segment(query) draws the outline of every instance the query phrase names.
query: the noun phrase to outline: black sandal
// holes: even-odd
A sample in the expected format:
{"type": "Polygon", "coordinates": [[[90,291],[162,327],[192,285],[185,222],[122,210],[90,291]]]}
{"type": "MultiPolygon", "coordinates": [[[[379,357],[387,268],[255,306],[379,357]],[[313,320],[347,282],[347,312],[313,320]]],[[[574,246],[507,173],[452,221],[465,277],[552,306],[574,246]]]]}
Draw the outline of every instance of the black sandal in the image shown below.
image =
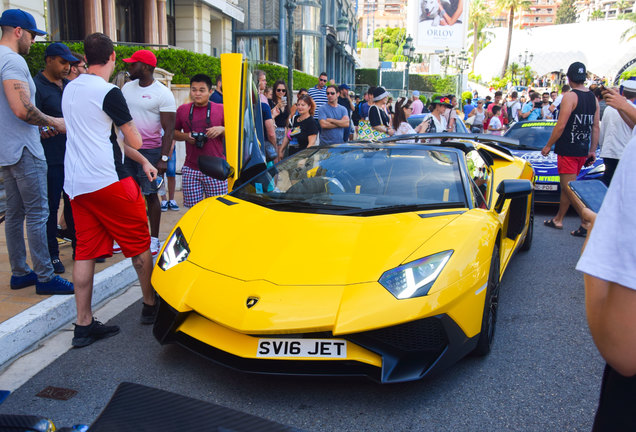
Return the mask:
{"type": "Polygon", "coordinates": [[[571,235],[577,237],[581,237],[585,238],[587,235],[587,229],[585,229],[585,228],[581,226],[575,231],[570,232],[571,235]]]}

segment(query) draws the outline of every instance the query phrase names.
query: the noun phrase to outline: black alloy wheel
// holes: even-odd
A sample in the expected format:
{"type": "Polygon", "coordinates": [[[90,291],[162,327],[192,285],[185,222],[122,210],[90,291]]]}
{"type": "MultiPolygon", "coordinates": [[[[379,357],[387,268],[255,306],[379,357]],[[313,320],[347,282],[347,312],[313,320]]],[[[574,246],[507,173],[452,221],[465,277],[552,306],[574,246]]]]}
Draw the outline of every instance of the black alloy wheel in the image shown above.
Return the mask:
{"type": "Polygon", "coordinates": [[[498,308],[500,288],[500,267],[499,246],[495,245],[493,252],[488,280],[487,290],[482,321],[482,326],[477,345],[473,352],[476,356],[485,356],[490,352],[494,339],[498,308]]]}

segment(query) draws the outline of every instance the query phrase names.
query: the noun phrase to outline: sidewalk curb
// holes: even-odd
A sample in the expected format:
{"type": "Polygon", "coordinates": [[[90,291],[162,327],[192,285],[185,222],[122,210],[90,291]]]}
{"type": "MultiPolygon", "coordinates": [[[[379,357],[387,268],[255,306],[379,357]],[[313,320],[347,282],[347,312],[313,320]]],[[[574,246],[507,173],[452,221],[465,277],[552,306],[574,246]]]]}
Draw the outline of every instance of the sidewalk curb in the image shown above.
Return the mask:
{"type": "MultiPolygon", "coordinates": [[[[0,324],[0,369],[8,365],[7,363],[44,338],[59,329],[70,323],[76,316],[75,299],[73,295],[57,295],[48,298],[0,324]]],[[[95,275],[92,302],[93,306],[111,297],[119,292],[136,280],[137,275],[132,265],[131,259],[125,259],[103,270],[95,275]]]]}

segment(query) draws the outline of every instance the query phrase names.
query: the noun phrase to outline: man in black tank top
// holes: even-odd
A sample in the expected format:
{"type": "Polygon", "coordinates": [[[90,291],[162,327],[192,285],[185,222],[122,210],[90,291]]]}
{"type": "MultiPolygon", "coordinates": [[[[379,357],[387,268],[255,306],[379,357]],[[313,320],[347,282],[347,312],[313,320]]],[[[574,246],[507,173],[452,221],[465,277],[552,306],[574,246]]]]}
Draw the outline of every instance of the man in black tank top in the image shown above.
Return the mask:
{"type": "MultiPolygon", "coordinates": [[[[560,177],[560,200],[558,213],[554,218],[544,221],[545,226],[558,229],[563,229],[563,219],[569,208],[571,201],[569,193],[568,183],[576,179],[584,164],[590,165],[594,162],[599,136],[599,106],[594,94],[585,87],[586,71],[585,65],[579,62],[574,62],[568,69],[567,75],[572,90],[564,94],[560,107],[559,118],[546,145],[541,152],[545,157],[549,154],[553,144],[557,155],[558,170],[560,177]]],[[[575,236],[585,237],[587,233],[586,229],[581,226],[576,230],[570,233],[575,236]]],[[[580,215],[581,209],[575,207],[580,215]]]]}

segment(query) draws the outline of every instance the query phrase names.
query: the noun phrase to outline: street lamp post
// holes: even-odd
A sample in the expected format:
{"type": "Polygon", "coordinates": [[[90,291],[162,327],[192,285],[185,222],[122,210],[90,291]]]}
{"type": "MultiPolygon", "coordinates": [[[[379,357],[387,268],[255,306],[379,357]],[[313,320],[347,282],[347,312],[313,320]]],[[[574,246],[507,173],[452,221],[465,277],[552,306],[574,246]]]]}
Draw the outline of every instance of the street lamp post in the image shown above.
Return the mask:
{"type": "Polygon", "coordinates": [[[461,93],[463,89],[463,71],[467,69],[469,65],[469,59],[466,51],[462,49],[459,54],[456,58],[456,66],[458,70],[458,87],[457,96],[461,102],[462,96],[461,98],[461,93]]]}
{"type": "Polygon", "coordinates": [[[285,7],[287,9],[288,21],[288,30],[287,53],[288,81],[288,87],[291,94],[287,97],[291,97],[293,93],[293,80],[294,58],[294,40],[295,36],[294,27],[294,19],[293,15],[296,8],[297,4],[295,0],[286,0],[285,7]]]}
{"type": "Polygon", "coordinates": [[[410,64],[415,49],[412,43],[413,39],[409,34],[405,40],[403,47],[403,54],[406,58],[407,61],[406,70],[405,89],[408,97],[409,85],[409,80],[410,64]]]}
{"type": "Polygon", "coordinates": [[[527,85],[527,81],[525,73],[526,71],[525,69],[528,63],[531,63],[533,59],[533,54],[528,52],[527,48],[523,55],[519,53],[519,64],[523,63],[522,75],[524,79],[524,85],[527,85]]]}
{"type": "Polygon", "coordinates": [[[340,45],[342,49],[342,54],[339,71],[340,77],[340,82],[345,82],[344,75],[344,65],[346,57],[346,50],[345,45],[346,45],[349,27],[349,22],[347,18],[342,16],[338,19],[338,23],[336,27],[337,38],[340,45]]]}

